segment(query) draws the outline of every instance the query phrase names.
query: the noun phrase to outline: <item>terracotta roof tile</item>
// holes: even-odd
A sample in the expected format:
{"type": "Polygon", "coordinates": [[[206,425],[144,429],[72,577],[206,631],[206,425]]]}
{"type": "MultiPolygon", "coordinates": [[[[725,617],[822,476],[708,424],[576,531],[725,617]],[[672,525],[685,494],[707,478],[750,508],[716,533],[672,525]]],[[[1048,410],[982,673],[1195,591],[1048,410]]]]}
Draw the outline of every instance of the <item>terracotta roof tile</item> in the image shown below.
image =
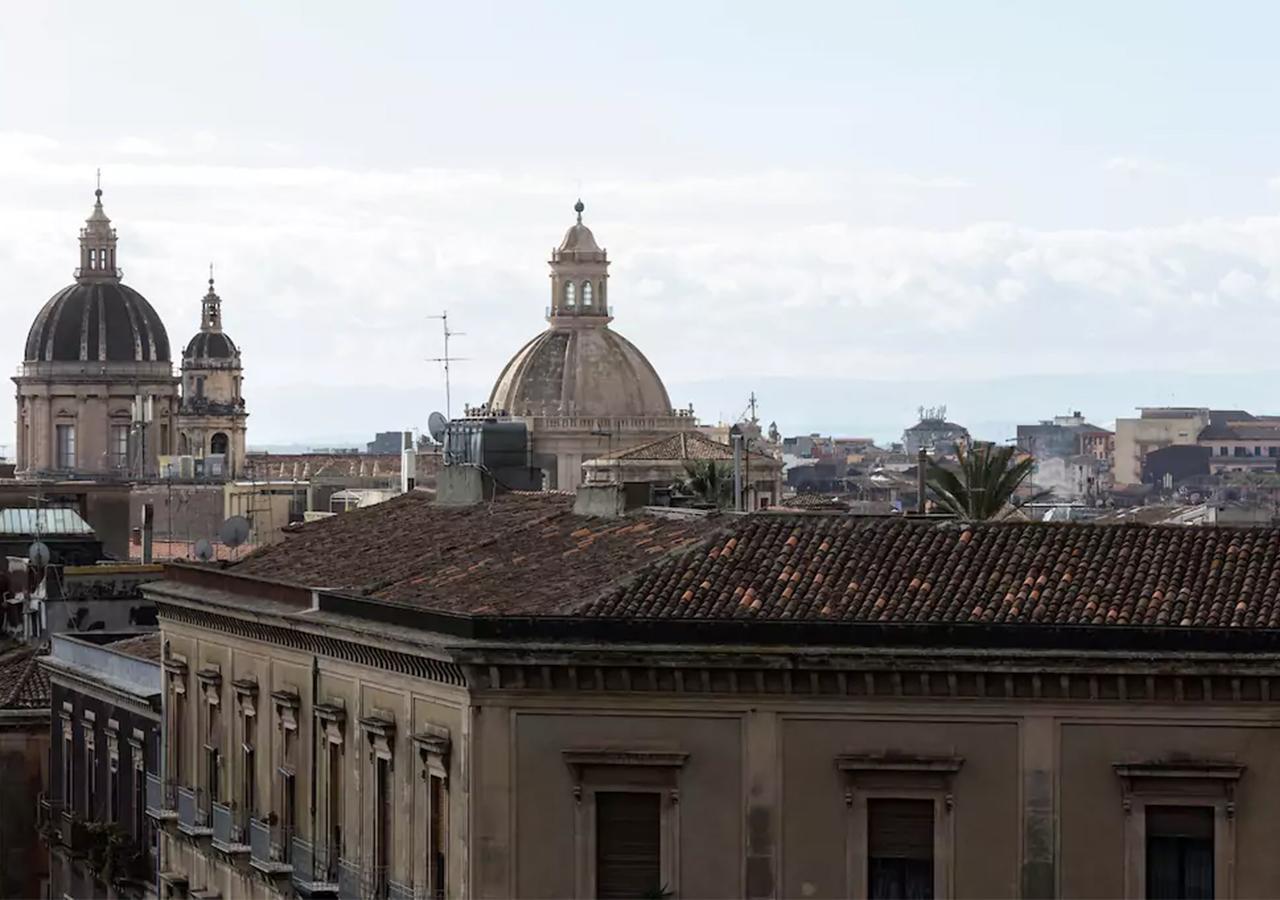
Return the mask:
{"type": "Polygon", "coordinates": [[[50,706],[51,690],[47,673],[37,664],[38,657],[48,653],[48,645],[24,645],[0,655],[0,709],[44,709],[50,706]]]}
{"type": "Polygon", "coordinates": [[[1200,528],[1130,525],[929,522],[897,518],[867,519],[845,516],[762,514],[732,521],[731,530],[644,569],[614,590],[584,604],[579,613],[591,616],[632,617],[802,619],[878,623],[965,623],[1280,628],[1280,528],[1200,528]]]}
{"type": "Polygon", "coordinates": [[[160,636],[159,632],[152,632],[114,642],[108,645],[110,650],[147,661],[158,662],[162,660],[162,652],[160,636]]]}
{"type": "Polygon", "coordinates": [[[574,515],[573,496],[561,493],[510,493],[491,502],[467,507],[442,507],[421,492],[413,492],[371,507],[303,525],[282,542],[262,548],[232,567],[231,571],[462,613],[558,614],[608,589],[619,579],[667,554],[695,544],[723,524],[723,517],[640,514],[619,520],[574,515]]]}

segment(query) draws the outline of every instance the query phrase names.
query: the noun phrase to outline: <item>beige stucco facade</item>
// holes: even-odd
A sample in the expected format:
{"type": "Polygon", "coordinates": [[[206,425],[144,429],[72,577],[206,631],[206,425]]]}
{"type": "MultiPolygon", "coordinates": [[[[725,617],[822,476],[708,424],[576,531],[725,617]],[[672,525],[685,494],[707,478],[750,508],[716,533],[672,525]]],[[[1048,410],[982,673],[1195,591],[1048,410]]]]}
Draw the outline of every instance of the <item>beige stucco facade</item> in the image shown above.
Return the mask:
{"type": "Polygon", "coordinates": [[[1135,485],[1141,483],[1143,462],[1147,454],[1154,450],[1169,446],[1195,444],[1200,433],[1209,423],[1209,409],[1145,409],[1137,418],[1120,418],[1116,419],[1114,466],[1114,480],[1117,485],[1135,485]]]}
{"type": "Polygon", "coordinates": [[[177,417],[179,388],[168,362],[113,363],[27,362],[14,380],[16,384],[17,471],[28,474],[68,472],[140,477],[157,474],[158,457],[172,452],[173,428],[177,417]],[[136,397],[151,397],[152,419],[145,427],[133,420],[136,397]],[[74,450],[68,458],[60,458],[58,447],[58,426],[72,428],[74,450]]]}
{"type": "MultiPolygon", "coordinates": [[[[221,708],[215,741],[228,751],[221,796],[234,797],[245,720],[257,750],[254,782],[259,814],[281,813],[281,770],[295,772],[297,836],[314,848],[325,831],[325,748],[339,745],[341,848],[347,886],[374,884],[378,758],[390,760],[393,786],[385,896],[428,896],[432,833],[445,835],[446,897],[595,897],[598,797],[616,791],[657,795],[662,886],[675,897],[867,897],[869,808],[880,798],[912,798],[931,809],[934,897],[1144,897],[1146,808],[1171,804],[1202,809],[1213,824],[1215,897],[1271,897],[1280,883],[1280,859],[1267,849],[1277,823],[1270,799],[1280,787],[1280,667],[1270,654],[1009,650],[889,646],[883,640],[823,646],[821,641],[691,644],[673,631],[671,643],[627,643],[584,629],[502,641],[434,630],[429,615],[205,571],[179,569],[147,590],[157,599],[172,672],[164,701],[184,754],[171,771],[180,784],[200,785],[212,689],[221,708]],[[427,792],[435,776],[447,787],[447,820],[432,814],[427,792]],[[189,699],[175,717],[178,689],[189,699]]],[[[297,873],[264,878],[246,854],[227,856],[166,826],[161,867],[223,897],[284,894],[297,873]]]]}

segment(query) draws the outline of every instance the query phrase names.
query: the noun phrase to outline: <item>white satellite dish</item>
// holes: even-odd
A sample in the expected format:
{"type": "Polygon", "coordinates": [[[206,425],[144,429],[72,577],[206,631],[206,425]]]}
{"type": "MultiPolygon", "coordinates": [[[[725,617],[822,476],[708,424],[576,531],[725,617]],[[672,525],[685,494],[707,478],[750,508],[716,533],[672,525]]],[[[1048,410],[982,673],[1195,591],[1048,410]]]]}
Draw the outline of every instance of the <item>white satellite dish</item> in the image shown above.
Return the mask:
{"type": "Polygon", "coordinates": [[[251,531],[250,523],[245,517],[236,515],[226,519],[220,529],[220,538],[223,544],[232,548],[238,547],[246,541],[251,531]]]}
{"type": "Polygon", "coordinates": [[[441,413],[437,411],[430,414],[428,422],[428,431],[433,440],[437,443],[443,443],[448,422],[445,416],[441,413]]]}
{"type": "Polygon", "coordinates": [[[32,543],[28,549],[28,559],[32,567],[39,569],[46,567],[49,563],[51,558],[51,552],[47,545],[42,542],[37,540],[32,543]]]}
{"type": "Polygon", "coordinates": [[[194,552],[196,559],[202,562],[207,562],[213,559],[214,555],[214,550],[210,541],[205,538],[201,538],[195,543],[194,552]]]}

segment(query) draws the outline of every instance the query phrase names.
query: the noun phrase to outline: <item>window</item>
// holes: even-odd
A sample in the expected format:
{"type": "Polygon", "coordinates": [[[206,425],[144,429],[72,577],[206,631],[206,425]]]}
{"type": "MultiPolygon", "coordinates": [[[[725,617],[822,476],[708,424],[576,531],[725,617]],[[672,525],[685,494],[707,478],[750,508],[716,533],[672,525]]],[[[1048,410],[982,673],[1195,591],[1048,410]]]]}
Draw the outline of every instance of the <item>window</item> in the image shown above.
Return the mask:
{"type": "Polygon", "coordinates": [[[1280,447],[1274,446],[1275,445],[1267,447],[1267,455],[1272,458],[1280,456],[1280,447]]]}
{"type": "Polygon", "coordinates": [[[120,819],[121,803],[120,791],[119,762],[118,757],[112,757],[109,764],[110,822],[118,823],[120,819]]]}
{"type": "Polygon", "coordinates": [[[1256,457],[1259,457],[1263,455],[1261,446],[1255,446],[1253,455],[1256,457]]]}
{"type": "Polygon", "coordinates": [[[76,441],[75,426],[71,424],[60,424],[55,426],[56,434],[56,466],[60,469],[73,469],[76,464],[76,441]]]}
{"type": "Polygon", "coordinates": [[[1200,900],[1214,897],[1214,825],[1213,808],[1206,806],[1146,806],[1146,896],[1155,900],[1200,900]]]}
{"type": "Polygon", "coordinates": [[[666,886],[662,883],[661,860],[661,796],[655,792],[599,791],[595,794],[596,828],[596,898],[632,898],[658,895],[666,886]]]}
{"type": "Polygon", "coordinates": [[[1229,448],[1225,446],[1221,446],[1219,449],[1219,456],[1224,456],[1224,457],[1229,455],[1229,448]]]}
{"type": "Polygon", "coordinates": [[[281,850],[281,860],[289,862],[292,845],[292,838],[296,825],[296,777],[294,772],[290,770],[282,771],[282,809],[280,826],[281,830],[279,838],[281,850]]]}
{"type": "Polygon", "coordinates": [[[128,464],[129,442],[129,425],[112,425],[110,430],[111,458],[112,465],[117,468],[125,468],[128,464]]]}
{"type": "Polygon", "coordinates": [[[206,789],[208,808],[212,809],[211,804],[220,802],[220,793],[221,755],[216,747],[206,745],[205,749],[206,757],[206,789]]]}
{"type": "Polygon", "coordinates": [[[934,802],[926,799],[875,798],[867,802],[868,876],[867,897],[873,900],[906,900],[911,897],[926,900],[934,896],[934,802]]]}
{"type": "Polygon", "coordinates": [[[572,307],[576,306],[576,286],[572,281],[566,282],[564,290],[565,294],[565,302],[568,307],[572,307]]]}
{"type": "Polygon", "coordinates": [[[429,811],[429,843],[428,852],[430,897],[434,900],[444,900],[446,895],[447,877],[447,851],[448,845],[447,824],[448,820],[447,795],[444,785],[444,779],[437,775],[430,775],[428,785],[429,811]]]}
{"type": "Polygon", "coordinates": [[[227,435],[221,431],[212,435],[210,446],[210,453],[216,455],[226,455],[228,451],[229,440],[227,435]]]}
{"type": "Polygon", "coordinates": [[[584,281],[582,285],[582,302],[584,307],[588,307],[592,306],[592,285],[590,281],[584,281]]]}
{"type": "Polygon", "coordinates": [[[74,752],[72,727],[70,718],[63,716],[63,729],[61,781],[62,790],[61,799],[68,810],[74,808],[75,793],[73,756],[74,752]]]}
{"type": "Polygon", "coordinates": [[[392,815],[392,805],[391,762],[389,758],[378,756],[375,761],[375,789],[373,865],[373,895],[378,898],[386,898],[388,889],[388,868],[391,858],[390,847],[392,815]]]}
{"type": "Polygon", "coordinates": [[[86,725],[84,739],[85,763],[85,817],[92,820],[97,818],[97,757],[92,726],[86,725]]]}
{"type": "Polygon", "coordinates": [[[327,768],[326,839],[325,870],[330,883],[337,881],[338,863],[342,846],[342,743],[326,739],[327,768]]]}
{"type": "Polygon", "coordinates": [[[198,376],[196,379],[196,398],[203,398],[204,394],[205,376],[198,376]]]}
{"type": "Polygon", "coordinates": [[[255,777],[255,751],[249,734],[246,729],[246,737],[242,747],[242,780],[241,784],[242,828],[247,835],[250,820],[256,813],[255,777]]]}
{"type": "Polygon", "coordinates": [[[149,842],[146,838],[145,791],[145,769],[142,744],[140,740],[136,743],[131,742],[131,748],[133,756],[133,834],[136,843],[142,846],[149,846],[149,842]]]}
{"type": "Polygon", "coordinates": [[[1248,455],[1247,450],[1243,445],[1234,447],[1233,455],[1236,457],[1245,457],[1248,455]]]}

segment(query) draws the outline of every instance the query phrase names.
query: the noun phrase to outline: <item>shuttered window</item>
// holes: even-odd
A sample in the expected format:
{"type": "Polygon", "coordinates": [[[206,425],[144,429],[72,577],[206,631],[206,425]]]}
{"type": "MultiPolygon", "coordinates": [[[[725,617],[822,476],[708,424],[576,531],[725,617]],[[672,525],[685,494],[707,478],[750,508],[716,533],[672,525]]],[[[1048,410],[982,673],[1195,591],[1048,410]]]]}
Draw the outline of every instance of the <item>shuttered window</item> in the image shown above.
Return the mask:
{"type": "Polygon", "coordinates": [[[884,799],[872,798],[867,805],[868,867],[868,897],[872,900],[930,900],[933,896],[934,805],[931,799],[884,799]]]}
{"type": "Polygon", "coordinates": [[[1146,856],[1147,896],[1156,900],[1210,900],[1214,895],[1214,821],[1212,807],[1147,806],[1146,811],[1146,856]]]}
{"type": "Polygon", "coordinates": [[[600,898],[639,898],[657,895],[665,886],[661,883],[660,796],[653,792],[597,792],[595,796],[596,810],[596,895],[600,898]]]}

